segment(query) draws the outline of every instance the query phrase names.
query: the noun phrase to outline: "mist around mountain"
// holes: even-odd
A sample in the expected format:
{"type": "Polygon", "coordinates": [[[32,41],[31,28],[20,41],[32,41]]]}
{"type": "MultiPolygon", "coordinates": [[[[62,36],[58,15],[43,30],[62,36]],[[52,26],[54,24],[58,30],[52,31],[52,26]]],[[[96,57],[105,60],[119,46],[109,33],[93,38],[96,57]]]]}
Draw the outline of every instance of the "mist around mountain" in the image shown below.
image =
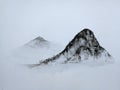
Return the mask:
{"type": "Polygon", "coordinates": [[[8,55],[7,54],[0,57],[0,90],[53,90],[67,90],[65,89],[72,90],[118,90],[120,89],[119,84],[120,78],[119,80],[120,73],[120,69],[119,71],[120,64],[119,60],[120,59],[111,61],[113,60],[111,58],[113,57],[110,52],[103,48],[95,37],[95,36],[92,31],[88,29],[83,29],[85,30],[80,31],[66,46],[63,50],[59,45],[60,44],[54,44],[54,43],[47,40],[42,37],[37,37],[34,39],[29,41],[29,42],[18,48],[13,52],[8,55]],[[35,68],[31,68],[31,66],[33,67],[35,68]],[[40,64],[39,62],[40,59],[40,64]]]}
{"type": "Polygon", "coordinates": [[[84,29],[78,33],[68,44],[63,51],[62,51],[56,55],[53,56],[53,57],[46,59],[42,61],[41,60],[39,64],[34,64],[30,66],[38,66],[42,64],[54,63],[58,63],[56,62],[64,64],[67,63],[76,63],[92,59],[93,60],[98,60],[102,59],[103,62],[108,62],[112,60],[113,59],[111,55],[100,45],[95,36],[93,32],[89,29],[84,29]]]}
{"type": "MultiPolygon", "coordinates": [[[[120,0],[0,0],[0,61],[0,90],[120,90],[120,29],[120,0]],[[82,29],[87,27],[91,29],[95,36],[97,40],[96,45],[99,46],[92,50],[92,47],[95,47],[92,42],[90,49],[86,46],[84,47],[80,47],[80,44],[72,42],[73,46],[69,42],[71,42],[75,35],[77,35],[82,29]],[[38,64],[38,67],[30,68],[27,65],[38,64]],[[98,49],[97,56],[93,54],[97,48],[98,49]],[[40,36],[39,40],[34,39],[40,36]],[[112,62],[111,57],[115,59],[112,62]],[[101,54],[104,50],[106,53],[101,54]],[[43,41],[41,44],[41,36],[43,41]],[[75,45],[76,49],[73,48],[75,45]],[[60,52],[62,54],[59,56],[60,52]]],[[[83,42],[87,40],[82,40],[77,41],[83,42]]]]}
{"type": "Polygon", "coordinates": [[[33,39],[28,42],[27,42],[23,45],[19,47],[14,50],[13,51],[12,53],[15,58],[19,60],[16,60],[16,63],[24,64],[28,64],[37,63],[40,58],[42,59],[49,58],[49,57],[54,55],[61,51],[62,46],[60,44],[53,42],[47,40],[40,36],[37,37],[33,39]]]}

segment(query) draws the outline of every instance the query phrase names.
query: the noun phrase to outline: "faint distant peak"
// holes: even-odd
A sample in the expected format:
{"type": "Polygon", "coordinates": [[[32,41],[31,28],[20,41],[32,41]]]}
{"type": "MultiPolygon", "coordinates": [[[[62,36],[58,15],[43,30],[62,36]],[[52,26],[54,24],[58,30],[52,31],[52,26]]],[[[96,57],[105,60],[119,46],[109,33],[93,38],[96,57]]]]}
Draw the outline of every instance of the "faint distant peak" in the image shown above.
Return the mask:
{"type": "Polygon", "coordinates": [[[43,38],[44,37],[39,36],[37,37],[31,41],[35,41],[36,40],[42,42],[46,42],[48,41],[43,38]]]}
{"type": "Polygon", "coordinates": [[[48,47],[50,43],[50,42],[44,39],[43,37],[39,36],[34,39],[30,41],[26,44],[24,45],[26,46],[34,48],[40,47],[44,48],[42,47],[48,47]]]}

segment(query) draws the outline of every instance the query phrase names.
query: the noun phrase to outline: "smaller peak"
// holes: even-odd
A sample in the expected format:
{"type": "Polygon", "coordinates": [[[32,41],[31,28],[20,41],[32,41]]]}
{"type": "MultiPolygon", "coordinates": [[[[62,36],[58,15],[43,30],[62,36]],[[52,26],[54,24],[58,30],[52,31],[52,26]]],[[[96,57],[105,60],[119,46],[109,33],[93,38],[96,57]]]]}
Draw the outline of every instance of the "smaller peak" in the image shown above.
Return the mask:
{"type": "Polygon", "coordinates": [[[45,39],[40,36],[37,37],[33,40],[45,41],[47,41],[45,39]]]}
{"type": "Polygon", "coordinates": [[[25,43],[26,46],[35,47],[44,47],[48,46],[49,43],[50,42],[46,40],[40,36],[39,36],[34,39],[30,41],[26,44],[25,43]]]}

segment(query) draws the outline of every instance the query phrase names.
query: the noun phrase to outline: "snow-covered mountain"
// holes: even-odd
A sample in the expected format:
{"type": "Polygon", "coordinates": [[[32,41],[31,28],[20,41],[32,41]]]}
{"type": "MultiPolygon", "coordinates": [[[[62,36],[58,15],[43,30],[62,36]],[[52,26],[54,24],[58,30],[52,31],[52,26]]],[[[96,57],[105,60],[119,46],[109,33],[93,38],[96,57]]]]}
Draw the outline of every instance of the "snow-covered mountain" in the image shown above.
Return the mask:
{"type": "Polygon", "coordinates": [[[89,60],[90,58],[94,59],[98,59],[102,58],[105,61],[109,60],[111,57],[111,55],[101,46],[100,45],[96,38],[94,34],[91,30],[87,29],[84,29],[76,35],[69,43],[65,48],[63,51],[56,55],[50,58],[46,59],[42,61],[41,60],[39,64],[37,64],[35,65],[47,64],[51,62],[58,62],[62,63],[73,62],[78,62],[86,60],[89,60]]]}

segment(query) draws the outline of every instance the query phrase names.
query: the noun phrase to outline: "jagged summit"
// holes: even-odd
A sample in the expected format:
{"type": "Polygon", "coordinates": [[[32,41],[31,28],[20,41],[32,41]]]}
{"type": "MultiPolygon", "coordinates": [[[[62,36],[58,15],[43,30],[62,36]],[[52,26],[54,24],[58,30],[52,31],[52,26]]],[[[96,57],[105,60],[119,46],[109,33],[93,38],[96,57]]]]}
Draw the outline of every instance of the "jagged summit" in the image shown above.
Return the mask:
{"type": "Polygon", "coordinates": [[[63,63],[71,62],[75,63],[73,62],[78,62],[82,61],[87,60],[90,58],[98,59],[102,57],[106,58],[105,59],[105,60],[111,57],[111,56],[102,46],[101,47],[99,43],[95,37],[94,33],[89,29],[84,29],[76,35],[68,44],[63,51],[56,55],[52,57],[45,60],[39,62],[41,63],[37,64],[36,65],[47,64],[51,62],[55,62],[56,64],[56,62],[63,63]]]}
{"type": "Polygon", "coordinates": [[[49,45],[49,42],[43,38],[39,36],[34,39],[30,41],[26,44],[25,45],[25,46],[34,47],[32,48],[37,47],[45,47],[49,45]]]}

